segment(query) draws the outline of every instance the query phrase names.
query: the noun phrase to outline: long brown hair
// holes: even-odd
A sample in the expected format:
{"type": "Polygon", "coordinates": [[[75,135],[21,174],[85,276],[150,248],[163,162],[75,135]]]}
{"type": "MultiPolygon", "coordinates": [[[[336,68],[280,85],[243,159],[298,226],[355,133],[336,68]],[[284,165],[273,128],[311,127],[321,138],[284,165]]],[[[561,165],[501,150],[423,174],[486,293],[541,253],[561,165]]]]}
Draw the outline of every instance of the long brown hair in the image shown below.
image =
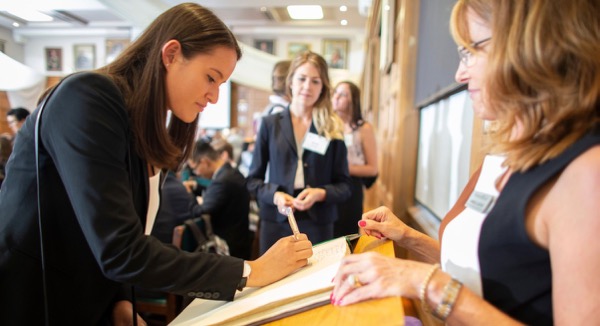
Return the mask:
{"type": "Polygon", "coordinates": [[[470,8],[483,19],[490,23],[492,35],[488,60],[488,105],[498,114],[497,130],[492,133],[492,151],[507,154],[507,164],[516,170],[523,171],[557,156],[577,140],[598,126],[600,119],[600,3],[596,0],[522,0],[508,1],[486,0],[461,0],[455,7],[452,21],[453,31],[460,36],[455,38],[461,43],[468,39],[468,31],[460,27],[466,19],[466,8],[470,8]],[[514,128],[518,124],[520,128],[518,137],[514,137],[514,128]]]}
{"type": "Polygon", "coordinates": [[[191,3],[183,3],[168,10],[155,19],[147,28],[115,61],[97,71],[112,78],[123,93],[131,121],[136,150],[148,163],[161,168],[177,169],[192,152],[197,125],[197,119],[191,123],[185,123],[172,114],[168,128],[166,124],[167,112],[165,89],[165,75],[166,71],[161,59],[162,46],[168,41],[173,39],[180,42],[184,58],[191,59],[194,55],[211,53],[216,47],[223,46],[236,50],[238,61],[241,57],[241,50],[233,34],[222,21],[209,10],[197,4],[191,3]]]}
{"type": "Polygon", "coordinates": [[[362,115],[361,103],[360,94],[360,90],[357,85],[350,81],[346,80],[338,83],[335,88],[343,84],[347,84],[350,90],[351,116],[350,127],[355,130],[364,124],[364,121],[362,115]]]}
{"type": "Polygon", "coordinates": [[[339,117],[333,111],[331,100],[331,85],[328,73],[328,66],[324,58],[318,54],[310,51],[305,51],[292,60],[286,80],[286,90],[289,97],[292,98],[291,89],[292,80],[297,68],[306,63],[312,64],[318,71],[323,86],[319,97],[315,103],[312,113],[314,122],[318,133],[329,139],[343,139],[343,123],[339,117]]]}

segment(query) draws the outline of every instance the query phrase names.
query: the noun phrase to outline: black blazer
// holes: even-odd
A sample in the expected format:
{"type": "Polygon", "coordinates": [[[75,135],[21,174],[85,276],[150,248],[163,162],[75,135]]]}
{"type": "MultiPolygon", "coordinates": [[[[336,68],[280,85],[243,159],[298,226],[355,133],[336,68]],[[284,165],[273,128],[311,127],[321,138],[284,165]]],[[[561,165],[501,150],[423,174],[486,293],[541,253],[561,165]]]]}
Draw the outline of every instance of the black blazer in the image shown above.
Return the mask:
{"type": "MultiPolygon", "coordinates": [[[[133,148],[130,124],[123,97],[113,82],[106,77],[95,73],[80,73],[66,78],[48,101],[42,115],[40,152],[43,231],[51,325],[88,325],[105,324],[123,283],[151,289],[174,292],[182,295],[231,300],[242,274],[243,261],[237,258],[195,253],[185,253],[152,237],[144,235],[148,188],[147,164],[138,156],[133,148]]],[[[43,299],[39,236],[37,218],[34,125],[39,108],[29,116],[16,141],[15,148],[7,167],[7,176],[0,192],[0,303],[0,325],[43,325],[43,299]]]]}
{"type": "Polygon", "coordinates": [[[210,214],[214,233],[215,233],[227,241],[230,251],[230,255],[241,258],[249,259],[251,246],[249,235],[249,208],[250,196],[246,187],[246,180],[242,174],[228,163],[225,163],[215,174],[212,181],[203,194],[203,204],[195,207],[192,214],[197,217],[205,213],[210,214]]]}
{"type": "MultiPolygon", "coordinates": [[[[297,148],[293,132],[290,111],[286,110],[279,113],[263,117],[261,125],[255,145],[253,158],[248,177],[248,190],[255,195],[260,204],[260,219],[282,222],[287,220],[286,216],[277,212],[277,208],[273,202],[274,193],[280,190],[293,196],[294,190],[294,182],[298,159],[297,148]],[[268,164],[269,168],[269,183],[264,182],[268,164]]],[[[320,154],[304,149],[302,159],[304,171],[305,186],[324,188],[326,192],[326,201],[316,203],[307,211],[312,221],[318,223],[333,223],[337,218],[337,208],[335,204],[345,201],[350,195],[350,180],[347,159],[347,151],[344,141],[339,139],[332,139],[324,156],[320,154]]],[[[309,131],[316,134],[317,132],[313,122],[309,131]]]]}

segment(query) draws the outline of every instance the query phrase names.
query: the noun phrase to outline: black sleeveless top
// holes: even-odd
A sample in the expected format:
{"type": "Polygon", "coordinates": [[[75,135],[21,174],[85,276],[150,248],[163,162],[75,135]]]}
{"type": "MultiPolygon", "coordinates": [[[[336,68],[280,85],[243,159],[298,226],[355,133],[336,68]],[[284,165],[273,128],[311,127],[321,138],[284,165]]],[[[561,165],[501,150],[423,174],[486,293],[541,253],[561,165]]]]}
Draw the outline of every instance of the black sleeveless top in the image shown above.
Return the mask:
{"type": "Polygon", "coordinates": [[[593,133],[588,134],[580,139],[555,158],[535,167],[524,173],[515,173],[511,176],[500,194],[494,207],[485,220],[482,227],[479,245],[479,254],[482,282],[483,295],[486,300],[515,319],[530,325],[553,325],[552,296],[552,275],[549,252],[532,242],[525,229],[525,214],[527,205],[530,199],[541,186],[558,174],[576,158],[590,148],[600,143],[600,133],[597,128],[593,133]]]}

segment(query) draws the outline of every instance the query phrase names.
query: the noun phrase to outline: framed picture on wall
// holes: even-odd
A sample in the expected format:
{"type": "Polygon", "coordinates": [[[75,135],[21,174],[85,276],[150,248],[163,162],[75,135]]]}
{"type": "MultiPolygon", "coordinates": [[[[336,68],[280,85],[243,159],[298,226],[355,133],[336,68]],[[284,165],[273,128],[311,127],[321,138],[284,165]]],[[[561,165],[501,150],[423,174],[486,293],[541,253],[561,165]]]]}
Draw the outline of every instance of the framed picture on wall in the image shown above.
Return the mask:
{"type": "Polygon", "coordinates": [[[95,68],[95,45],[91,44],[79,44],[74,46],[74,67],[76,71],[83,70],[90,70],[95,68]]]}
{"type": "Polygon", "coordinates": [[[258,39],[254,40],[254,46],[255,48],[273,55],[275,54],[275,41],[271,39],[258,39]]]}
{"type": "Polygon", "coordinates": [[[323,42],[323,56],[328,64],[329,68],[343,69],[347,69],[348,51],[348,40],[344,39],[324,39],[323,42]]]}
{"type": "Polygon", "coordinates": [[[49,71],[62,71],[62,48],[45,48],[45,58],[46,70],[49,71]]]}
{"type": "Polygon", "coordinates": [[[105,45],[106,43],[106,51],[105,62],[106,64],[110,63],[130,44],[130,40],[128,39],[107,39],[105,45]]]}
{"type": "Polygon", "coordinates": [[[288,57],[289,59],[293,59],[299,54],[305,51],[310,51],[311,47],[310,43],[294,42],[290,42],[287,47],[288,57]]]}

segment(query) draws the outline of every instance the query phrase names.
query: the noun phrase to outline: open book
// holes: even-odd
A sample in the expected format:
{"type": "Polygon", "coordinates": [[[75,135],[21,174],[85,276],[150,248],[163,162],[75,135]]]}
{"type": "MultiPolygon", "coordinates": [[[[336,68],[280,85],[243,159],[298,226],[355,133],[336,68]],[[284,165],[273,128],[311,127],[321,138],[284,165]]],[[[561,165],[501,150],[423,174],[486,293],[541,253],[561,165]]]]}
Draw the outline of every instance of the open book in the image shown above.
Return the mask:
{"type": "Polygon", "coordinates": [[[342,237],[315,245],[313,249],[313,255],[309,260],[309,264],[281,280],[261,288],[247,288],[236,294],[234,301],[230,302],[199,299],[194,300],[170,325],[242,325],[261,324],[265,322],[274,320],[315,307],[329,303],[329,296],[333,286],[332,280],[336,274],[342,258],[350,253],[349,237],[342,237]]]}

